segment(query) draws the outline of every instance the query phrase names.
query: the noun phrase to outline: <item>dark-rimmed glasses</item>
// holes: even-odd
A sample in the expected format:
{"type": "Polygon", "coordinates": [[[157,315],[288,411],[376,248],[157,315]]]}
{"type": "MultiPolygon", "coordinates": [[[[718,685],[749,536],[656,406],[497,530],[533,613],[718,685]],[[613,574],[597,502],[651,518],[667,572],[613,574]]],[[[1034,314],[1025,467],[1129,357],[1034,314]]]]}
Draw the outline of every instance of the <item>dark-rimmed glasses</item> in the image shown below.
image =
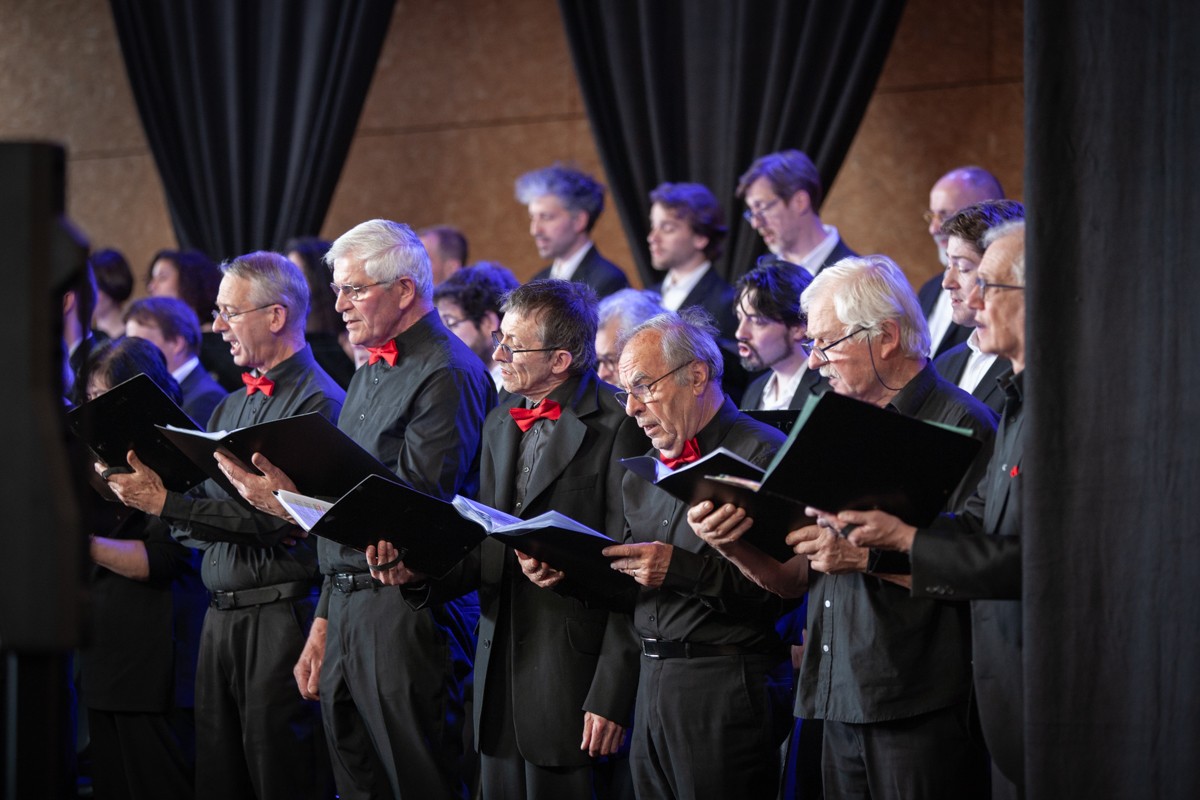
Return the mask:
{"type": "Polygon", "coordinates": [[[619,391],[615,393],[616,400],[623,406],[627,406],[628,401],[631,396],[635,398],[640,402],[647,403],[651,398],[654,385],[693,363],[694,359],[681,364],[667,373],[646,384],[638,384],[633,386],[627,391],[619,391]]]}
{"type": "Polygon", "coordinates": [[[534,352],[547,352],[562,349],[557,347],[530,348],[524,349],[514,349],[502,341],[503,335],[498,331],[493,331],[491,335],[491,339],[494,349],[499,349],[504,355],[506,359],[511,360],[515,354],[534,352]]]}
{"type": "Polygon", "coordinates": [[[981,302],[986,302],[987,291],[990,289],[1013,290],[1024,290],[1026,287],[1022,285],[1014,285],[998,283],[989,283],[982,276],[975,278],[974,285],[979,294],[981,302]]]}
{"type": "Polygon", "coordinates": [[[860,326],[847,334],[822,347],[816,345],[814,339],[808,339],[801,344],[809,353],[816,352],[820,356],[823,361],[828,362],[832,360],[827,356],[827,352],[848,339],[864,331],[869,329],[865,326],[860,326]]]}
{"type": "Polygon", "coordinates": [[[756,219],[760,225],[765,224],[765,215],[771,208],[784,201],[779,197],[762,205],[756,209],[746,209],[743,213],[743,218],[749,223],[753,224],[756,219]]]}

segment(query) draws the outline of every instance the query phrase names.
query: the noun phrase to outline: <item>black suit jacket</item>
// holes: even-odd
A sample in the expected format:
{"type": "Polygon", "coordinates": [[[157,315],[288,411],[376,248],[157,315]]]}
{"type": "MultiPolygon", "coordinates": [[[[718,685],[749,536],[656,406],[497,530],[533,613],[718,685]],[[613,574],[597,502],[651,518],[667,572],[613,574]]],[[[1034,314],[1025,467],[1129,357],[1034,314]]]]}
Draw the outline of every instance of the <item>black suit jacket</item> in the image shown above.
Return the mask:
{"type": "MultiPolygon", "coordinates": [[[[927,320],[932,313],[939,297],[944,290],[942,286],[942,273],[937,273],[921,286],[918,292],[918,299],[922,310],[927,320]]],[[[952,322],[940,342],[932,342],[932,357],[936,358],[950,349],[966,341],[969,337],[972,329],[952,322]]]]}
{"type": "MultiPolygon", "coordinates": [[[[592,760],[579,749],[585,710],[625,725],[630,723],[637,684],[640,654],[628,615],[588,607],[578,599],[536,587],[521,572],[514,555],[503,545],[489,538],[447,577],[431,586],[428,602],[439,602],[478,587],[480,612],[474,686],[475,735],[491,726],[509,723],[496,717],[506,704],[492,695],[508,691],[498,680],[506,672],[500,658],[510,659],[513,724],[522,758],[543,767],[582,766],[592,760]]],[[[513,394],[489,414],[483,426],[479,501],[525,519],[553,509],[619,540],[624,526],[621,484],[626,471],[617,459],[643,454],[649,442],[614,396],[615,390],[590,371],[563,384],[550,395],[564,407],[530,479],[523,508],[515,509],[513,496],[521,435],[509,412],[525,400],[513,394]]]]}
{"type": "Polygon", "coordinates": [[[1021,500],[1023,444],[1023,416],[1020,403],[1021,375],[1006,387],[1006,403],[989,469],[961,514],[940,519],[937,528],[918,531],[911,553],[913,595],[971,601],[973,680],[985,739],[995,765],[1019,787],[1023,782],[1023,710],[1021,569],[1021,500]]]}
{"type": "MultiPolygon", "coordinates": [[[[718,329],[718,336],[727,341],[735,340],[737,324],[734,308],[735,289],[719,275],[714,268],[710,267],[688,294],[679,309],[698,306],[706,310],[713,319],[718,329]]],[[[649,288],[662,296],[664,283],[660,282],[649,288]]]]}
{"type": "Polygon", "coordinates": [[[839,236],[837,243],[823,264],[819,267],[814,275],[822,271],[827,267],[831,266],[844,258],[857,256],[858,254],[849,248],[839,236]]]}
{"type": "Polygon", "coordinates": [[[207,424],[215,408],[229,393],[207,373],[202,364],[198,364],[180,383],[182,394],[182,407],[187,415],[207,430],[207,424]]]}
{"type": "MultiPolygon", "coordinates": [[[[828,390],[828,381],[820,375],[819,370],[806,369],[788,406],[792,410],[801,410],[809,397],[822,394],[828,390]]],[[[761,404],[763,392],[771,374],[769,369],[760,373],[747,387],[739,407],[744,410],[758,410],[761,404]]]]}
{"type": "MultiPolygon", "coordinates": [[[[1011,370],[1011,363],[1006,359],[997,357],[983,376],[971,394],[999,414],[1002,410],[1005,396],[998,379],[1011,370]]],[[[964,341],[935,358],[934,365],[940,375],[952,383],[958,383],[966,367],[970,354],[969,345],[964,341]]]]}
{"type": "MultiPolygon", "coordinates": [[[[592,287],[600,299],[629,286],[628,278],[622,269],[600,255],[594,243],[581,260],[571,280],[584,283],[592,287]]],[[[551,278],[551,266],[549,265],[534,275],[533,280],[551,278]]]]}

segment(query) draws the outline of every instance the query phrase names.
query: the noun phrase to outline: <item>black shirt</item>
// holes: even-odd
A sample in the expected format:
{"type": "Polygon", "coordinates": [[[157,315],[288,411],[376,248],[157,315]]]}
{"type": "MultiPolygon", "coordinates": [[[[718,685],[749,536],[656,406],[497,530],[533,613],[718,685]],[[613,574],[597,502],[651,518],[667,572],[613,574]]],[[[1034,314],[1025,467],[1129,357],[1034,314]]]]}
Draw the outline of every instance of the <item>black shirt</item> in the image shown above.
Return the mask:
{"type": "MultiPolygon", "coordinates": [[[[694,643],[729,644],[769,653],[781,644],[773,625],[781,610],[781,599],[756,585],[694,533],[686,520],[688,505],[631,472],[625,476],[622,486],[626,522],[625,541],[640,542],[662,541],[675,546],[663,586],[657,589],[639,588],[633,615],[635,628],[641,637],[694,643]]],[[[765,469],[785,438],[779,430],[741,414],[727,397],[716,415],[696,436],[702,455],[723,447],[765,469]]]]}
{"type": "MultiPolygon", "coordinates": [[[[437,312],[430,312],[395,338],[398,356],[393,367],[384,360],[360,367],[352,378],[338,427],[397,474],[402,481],[420,491],[447,500],[458,494],[474,496],[478,489],[481,430],[485,416],[496,404],[495,384],[478,357],[442,324],[437,312]]],[[[364,553],[321,538],[318,548],[323,574],[368,572],[364,553]]],[[[316,616],[326,617],[332,580],[327,576],[316,616]]]]}
{"type": "MultiPolygon", "coordinates": [[[[239,500],[233,499],[211,479],[187,495],[169,491],[161,516],[172,525],[172,535],[184,544],[204,551],[202,577],[209,590],[233,591],[317,577],[316,548],[306,539],[289,548],[279,542],[296,529],[277,517],[251,510],[239,500]]],[[[248,396],[244,387],[233,392],[219,404],[209,423],[209,431],[232,430],[263,422],[315,411],[336,422],[346,393],[316,363],[308,346],[265,373],[276,384],[270,397],[260,391],[248,396]]]]}
{"type": "MultiPolygon", "coordinates": [[[[829,575],[810,570],[808,609],[808,638],[804,651],[796,707],[797,717],[855,723],[871,723],[911,717],[965,701],[971,684],[969,619],[965,605],[911,597],[907,589],[866,573],[829,575]]],[[[938,376],[930,363],[893,398],[890,406],[899,413],[919,419],[968,428],[985,443],[973,465],[946,507],[960,508],[989,462],[996,415],[979,401],[938,376]]]]}

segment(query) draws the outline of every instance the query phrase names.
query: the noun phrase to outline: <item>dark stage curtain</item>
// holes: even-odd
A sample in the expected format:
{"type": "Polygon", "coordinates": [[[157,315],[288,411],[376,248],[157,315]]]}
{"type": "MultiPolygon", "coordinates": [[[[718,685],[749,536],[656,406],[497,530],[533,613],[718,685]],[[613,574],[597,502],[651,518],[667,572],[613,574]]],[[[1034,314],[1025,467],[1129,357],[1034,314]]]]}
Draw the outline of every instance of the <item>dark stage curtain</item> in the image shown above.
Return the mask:
{"type": "Polygon", "coordinates": [[[157,0],[110,0],[132,91],[163,183],[175,231],[182,248],[198,248],[218,260],[257,249],[281,248],[288,237],[319,233],[346,156],[391,18],[394,0],[157,0]]]}
{"type": "Polygon", "coordinates": [[[734,195],[738,177],[758,156],[792,147],[806,152],[816,164],[827,190],[838,172],[872,94],[904,7],[904,0],[756,0],[558,0],[585,104],[615,205],[619,213],[644,283],[656,283],[644,242],[648,232],[649,192],[663,181],[704,183],[715,193],[733,223],[725,256],[714,267],[728,279],[744,274],[763,250],[760,239],[740,216],[744,206],[734,195]]]}
{"type": "Polygon", "coordinates": [[[1195,235],[1200,216],[1200,69],[1195,44],[1200,41],[1200,16],[1191,0],[1136,4],[1118,0],[1027,0],[1025,17],[1028,235],[1028,453],[1024,548],[1026,758],[1029,798],[1200,798],[1200,453],[1200,284],[1195,235]]]}

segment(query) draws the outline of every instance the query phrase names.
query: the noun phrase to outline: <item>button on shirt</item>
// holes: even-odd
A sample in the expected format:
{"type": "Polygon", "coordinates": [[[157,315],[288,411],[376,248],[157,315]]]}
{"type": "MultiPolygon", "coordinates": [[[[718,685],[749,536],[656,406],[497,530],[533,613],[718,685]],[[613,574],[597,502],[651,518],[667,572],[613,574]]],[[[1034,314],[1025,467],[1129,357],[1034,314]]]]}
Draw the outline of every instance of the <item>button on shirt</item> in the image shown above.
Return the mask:
{"type": "MultiPolygon", "coordinates": [[[[852,723],[869,723],[900,719],[944,708],[966,700],[971,683],[969,613],[966,605],[912,597],[907,589],[865,573],[833,575],[810,572],[808,638],[804,652],[796,704],[796,716],[852,723]]],[[[971,429],[986,444],[947,507],[959,509],[983,475],[991,452],[995,416],[986,406],[938,376],[929,364],[892,399],[891,408],[907,416],[971,429]]]]}

